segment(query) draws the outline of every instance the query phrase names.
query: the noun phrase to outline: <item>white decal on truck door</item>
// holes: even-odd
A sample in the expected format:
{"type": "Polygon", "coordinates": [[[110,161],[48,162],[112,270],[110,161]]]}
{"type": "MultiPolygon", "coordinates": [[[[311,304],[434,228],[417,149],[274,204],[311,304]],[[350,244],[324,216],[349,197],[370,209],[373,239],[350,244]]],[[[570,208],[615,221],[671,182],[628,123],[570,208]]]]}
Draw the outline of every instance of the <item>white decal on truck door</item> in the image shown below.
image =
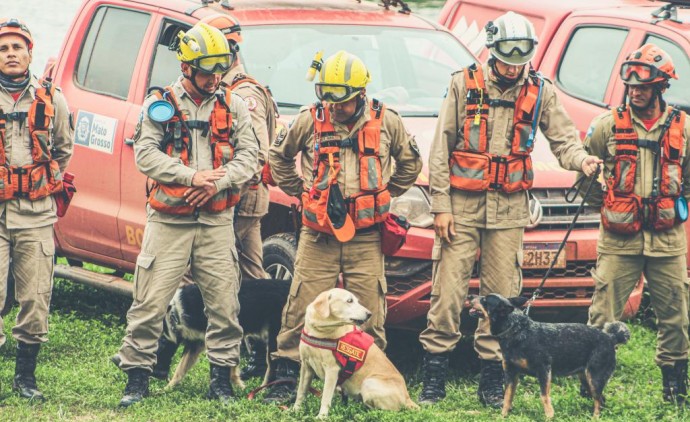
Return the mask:
{"type": "Polygon", "coordinates": [[[112,118],[80,110],[76,119],[75,144],[87,147],[96,150],[112,154],[114,146],[114,141],[118,120],[112,118]]]}

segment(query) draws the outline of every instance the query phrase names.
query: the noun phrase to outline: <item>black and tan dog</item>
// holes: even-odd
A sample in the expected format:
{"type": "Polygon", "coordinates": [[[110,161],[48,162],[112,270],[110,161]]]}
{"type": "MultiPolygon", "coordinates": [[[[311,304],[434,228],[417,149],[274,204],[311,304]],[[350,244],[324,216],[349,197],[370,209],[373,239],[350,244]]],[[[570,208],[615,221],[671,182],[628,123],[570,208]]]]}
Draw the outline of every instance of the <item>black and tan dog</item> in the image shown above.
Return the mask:
{"type": "MultiPolygon", "coordinates": [[[[163,331],[157,354],[157,363],[153,370],[153,377],[167,379],[172,359],[179,346],[184,346],[183,354],[172,378],[165,388],[171,388],[178,384],[198,359],[204,349],[206,327],[208,323],[200,290],[197,285],[189,285],[178,289],[166,312],[163,331]]],[[[277,350],[277,336],[280,329],[282,309],[287,299],[290,283],[284,280],[261,279],[242,282],[238,295],[240,310],[238,318],[244,332],[244,339],[252,338],[265,343],[267,347],[267,370],[264,377],[264,384],[272,377],[272,369],[269,360],[270,353],[277,350]]],[[[244,387],[240,378],[238,366],[231,369],[231,382],[240,389],[244,387]]]]}
{"type": "Polygon", "coordinates": [[[482,318],[490,318],[491,334],[498,339],[502,353],[506,384],[502,415],[506,417],[512,407],[512,403],[520,374],[527,374],[537,377],[541,388],[541,398],[547,419],[553,417],[554,413],[550,398],[551,376],[557,376],[579,374],[583,387],[580,393],[589,393],[594,401],[593,416],[598,417],[604,400],[603,391],[615,368],[616,362],[616,345],[627,342],[631,334],[624,323],[618,322],[606,324],[603,331],[583,324],[571,323],[540,323],[532,320],[518,309],[528,301],[523,297],[507,299],[497,294],[491,294],[487,296],[471,296],[467,298],[471,303],[470,314],[482,318]]]}

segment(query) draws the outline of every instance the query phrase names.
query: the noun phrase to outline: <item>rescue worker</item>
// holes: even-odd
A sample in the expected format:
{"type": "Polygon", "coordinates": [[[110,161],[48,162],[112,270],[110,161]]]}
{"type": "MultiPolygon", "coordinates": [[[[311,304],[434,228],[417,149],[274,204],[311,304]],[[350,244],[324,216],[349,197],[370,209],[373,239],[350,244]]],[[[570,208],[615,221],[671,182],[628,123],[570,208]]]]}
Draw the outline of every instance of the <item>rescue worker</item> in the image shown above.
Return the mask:
{"type": "MultiPolygon", "coordinates": [[[[687,153],[687,142],[690,137],[690,125],[685,112],[668,105],[662,97],[671,79],[678,79],[671,56],[654,44],[646,44],[628,55],[621,68],[621,76],[626,88],[626,99],[620,107],[605,112],[593,120],[584,143],[591,153],[605,160],[603,174],[604,186],[590,194],[589,205],[601,206],[601,228],[597,245],[598,259],[592,274],[595,281],[595,291],[589,313],[589,324],[600,327],[621,317],[629,295],[644,274],[656,315],[658,329],[656,363],[661,369],[663,380],[663,397],[665,401],[684,403],[687,391],[688,341],[688,290],[686,266],[686,236],[682,223],[687,217],[687,201],[690,197],[690,160],[687,153]]],[[[582,386],[582,394],[590,390],[582,386]]]]}
{"type": "MultiPolygon", "coordinates": [[[[275,134],[277,114],[277,107],[269,90],[246,73],[238,55],[242,39],[240,22],[231,15],[218,13],[207,16],[199,21],[218,29],[224,34],[235,57],[230,70],[223,78],[223,82],[227,84],[233,92],[241,97],[247,106],[259,147],[257,174],[267,161],[268,147],[275,134]]],[[[243,281],[268,278],[263,269],[263,247],[261,233],[261,218],[268,213],[269,197],[267,185],[250,179],[248,188],[244,190],[239,203],[235,208],[234,225],[236,245],[238,252],[240,269],[243,281]]],[[[241,374],[243,380],[256,376],[264,376],[267,364],[266,345],[256,339],[249,347],[249,359],[241,374]]],[[[173,357],[177,350],[177,345],[161,336],[157,356],[157,362],[153,369],[153,376],[162,379],[167,379],[173,357]]],[[[182,285],[193,283],[189,269],[183,280],[182,285]]]]}
{"type": "MultiPolygon", "coordinates": [[[[48,326],[48,315],[52,289],[54,252],[53,225],[57,220],[55,199],[51,196],[63,190],[62,176],[71,158],[73,145],[73,131],[69,109],[63,93],[47,79],[40,80],[28,69],[32,60],[33,38],[27,26],[18,19],[0,19],[0,180],[4,181],[0,194],[0,303],[5,303],[8,274],[11,259],[15,285],[16,298],[20,306],[12,333],[17,342],[16,366],[13,387],[24,398],[39,400],[45,399],[37,385],[34,373],[41,344],[47,342],[48,326]]],[[[2,320],[0,319],[0,346],[6,342],[2,320]]]]}
{"type": "Polygon", "coordinates": [[[277,383],[271,386],[265,397],[266,402],[280,402],[293,399],[299,370],[299,345],[306,307],[322,292],[334,287],[341,273],[345,288],[353,292],[373,316],[361,327],[374,337],[376,344],[384,350],[386,343],[384,324],[386,313],[386,283],[379,225],[387,217],[391,198],[401,195],[413,185],[423,165],[414,138],[407,133],[399,115],[377,100],[366,98],[366,87],[371,78],[365,65],[357,56],[340,50],[324,62],[320,70],[320,82],[315,85],[318,102],[302,108],[290,127],[284,139],[279,136],[269,149],[269,160],[273,179],[284,192],[301,199],[303,208],[301,228],[290,295],[283,311],[283,323],[277,339],[278,349],[274,356],[277,383]],[[297,173],[295,158],[301,152],[301,175],[297,173]]]}
{"type": "MultiPolygon", "coordinates": [[[[532,23],[520,14],[509,12],[486,25],[487,45],[491,53],[487,64],[471,66],[453,74],[446,98],[442,106],[429,158],[431,207],[436,235],[432,252],[433,282],[427,328],[419,336],[426,353],[423,360],[423,388],[418,399],[422,404],[430,404],[444,398],[449,355],[460,339],[460,318],[477,254],[481,249],[480,270],[480,295],[497,293],[506,297],[517,296],[521,289],[522,234],[529,221],[529,191],[533,182],[533,169],[530,154],[533,148],[536,130],[541,129],[559,163],[568,170],[582,170],[589,174],[595,171],[599,159],[589,156],[578,139],[576,129],[557,97],[552,82],[537,74],[529,64],[536,51],[537,37],[532,23]]],[[[481,361],[478,397],[481,404],[499,408],[504,400],[502,356],[497,340],[490,333],[489,320],[481,320],[476,331],[474,344],[481,361]]]]}
{"type": "Polygon", "coordinates": [[[191,272],[202,293],[208,321],[206,333],[206,348],[211,367],[209,397],[226,403],[234,396],[229,380],[230,367],[238,365],[242,329],[237,320],[239,277],[233,229],[233,207],[239,200],[240,188],[256,173],[258,148],[247,109],[241,98],[220,85],[221,79],[230,69],[235,55],[221,31],[204,23],[198,23],[185,33],[178,33],[177,57],[181,62],[182,76],[173,85],[151,95],[145,100],[134,146],[135,158],[138,168],[154,182],[148,189],[147,223],[134,277],[134,300],[127,316],[128,321],[127,332],[119,353],[119,366],[129,377],[120,405],[126,407],[141,400],[148,394],[148,377],[156,360],[157,343],[161,334],[164,314],[191,259],[191,272]]]}

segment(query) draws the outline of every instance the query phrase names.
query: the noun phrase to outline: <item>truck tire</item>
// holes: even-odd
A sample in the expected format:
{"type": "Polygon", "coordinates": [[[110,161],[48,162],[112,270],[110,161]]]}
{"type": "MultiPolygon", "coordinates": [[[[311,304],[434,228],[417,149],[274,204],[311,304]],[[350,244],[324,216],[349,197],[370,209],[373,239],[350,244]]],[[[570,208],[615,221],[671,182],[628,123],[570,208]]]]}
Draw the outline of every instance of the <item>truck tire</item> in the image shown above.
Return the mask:
{"type": "Polygon", "coordinates": [[[0,311],[0,317],[3,317],[9,313],[12,309],[15,303],[15,281],[13,276],[11,264],[10,265],[7,280],[7,292],[5,300],[0,311]]]}
{"type": "Polygon", "coordinates": [[[294,265],[297,247],[295,237],[292,233],[280,233],[269,237],[264,241],[263,248],[263,266],[269,278],[291,281],[294,273],[294,265]]]}

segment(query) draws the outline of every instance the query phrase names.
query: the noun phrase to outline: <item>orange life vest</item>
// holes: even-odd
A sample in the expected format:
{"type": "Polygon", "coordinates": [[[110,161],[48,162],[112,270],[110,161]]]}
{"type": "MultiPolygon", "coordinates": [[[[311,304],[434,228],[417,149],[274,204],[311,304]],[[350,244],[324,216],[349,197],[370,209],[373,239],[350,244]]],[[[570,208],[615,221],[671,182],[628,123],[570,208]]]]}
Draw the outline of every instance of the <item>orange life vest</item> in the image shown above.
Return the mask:
{"type": "Polygon", "coordinates": [[[0,201],[4,201],[19,198],[25,198],[31,200],[38,200],[63,190],[62,175],[57,161],[52,159],[51,151],[53,147],[51,129],[55,111],[53,101],[55,88],[49,79],[40,80],[40,87],[36,89],[35,97],[28,112],[21,112],[5,113],[0,109],[0,201]],[[32,164],[21,166],[10,166],[6,152],[6,125],[8,120],[17,122],[21,125],[27,119],[31,141],[31,148],[32,164]]]}
{"type": "Polygon", "coordinates": [[[639,139],[633,125],[629,109],[623,106],[612,111],[615,123],[614,136],[616,143],[616,153],[614,157],[614,171],[606,181],[607,191],[602,207],[602,222],[606,230],[621,234],[634,234],[645,228],[661,231],[670,230],[676,223],[675,201],[682,193],[682,178],[681,157],[685,141],[683,136],[686,114],[682,111],[668,107],[668,117],[662,127],[663,135],[659,141],[639,139]],[[654,167],[655,178],[658,164],[661,174],[659,186],[653,186],[652,195],[648,198],[643,198],[634,193],[635,181],[639,151],[640,147],[653,149],[659,158],[654,167]]]}
{"type": "Polygon", "coordinates": [[[314,123],[314,153],[313,184],[309,192],[302,193],[303,210],[302,219],[304,225],[317,231],[332,234],[332,230],[327,222],[327,195],[323,195],[324,191],[337,182],[337,176],[341,168],[340,157],[340,147],[353,147],[358,151],[359,161],[360,191],[346,199],[348,210],[356,229],[370,228],[375,224],[385,221],[389,211],[391,198],[387,186],[383,181],[381,162],[379,155],[381,131],[385,106],[375,99],[370,102],[370,120],[359,130],[356,140],[349,139],[341,140],[331,122],[328,107],[321,103],[314,104],[310,109],[314,123]]]}
{"type": "Polygon", "coordinates": [[[450,183],[453,188],[468,191],[502,190],[507,193],[530,189],[533,184],[533,168],[530,154],[533,149],[536,125],[534,120],[538,111],[538,100],[540,88],[545,82],[532,70],[515,103],[502,100],[493,100],[489,99],[481,66],[473,65],[464,70],[464,78],[467,89],[466,106],[466,118],[463,125],[463,143],[458,150],[453,151],[449,160],[450,170],[450,183]],[[514,109],[511,151],[509,155],[497,155],[489,153],[489,143],[487,135],[488,116],[490,107],[510,107],[514,109]]]}
{"type": "MultiPolygon", "coordinates": [[[[179,158],[185,166],[189,166],[190,140],[190,129],[202,130],[205,137],[210,130],[210,144],[214,169],[223,166],[234,158],[235,145],[233,119],[228,102],[231,98],[231,90],[225,88],[222,94],[217,93],[213,109],[209,121],[191,121],[181,112],[177,100],[171,87],[167,87],[162,91],[155,91],[155,95],[160,99],[166,98],[172,105],[175,111],[173,116],[165,125],[165,133],[162,145],[163,150],[171,157],[179,158]]],[[[154,181],[153,185],[147,188],[147,196],[149,205],[154,209],[160,212],[176,215],[194,215],[196,208],[187,204],[183,194],[191,187],[179,184],[165,184],[154,181]]],[[[210,199],[201,209],[211,213],[218,213],[231,208],[239,202],[240,197],[239,188],[230,188],[219,192],[210,199]]]]}

